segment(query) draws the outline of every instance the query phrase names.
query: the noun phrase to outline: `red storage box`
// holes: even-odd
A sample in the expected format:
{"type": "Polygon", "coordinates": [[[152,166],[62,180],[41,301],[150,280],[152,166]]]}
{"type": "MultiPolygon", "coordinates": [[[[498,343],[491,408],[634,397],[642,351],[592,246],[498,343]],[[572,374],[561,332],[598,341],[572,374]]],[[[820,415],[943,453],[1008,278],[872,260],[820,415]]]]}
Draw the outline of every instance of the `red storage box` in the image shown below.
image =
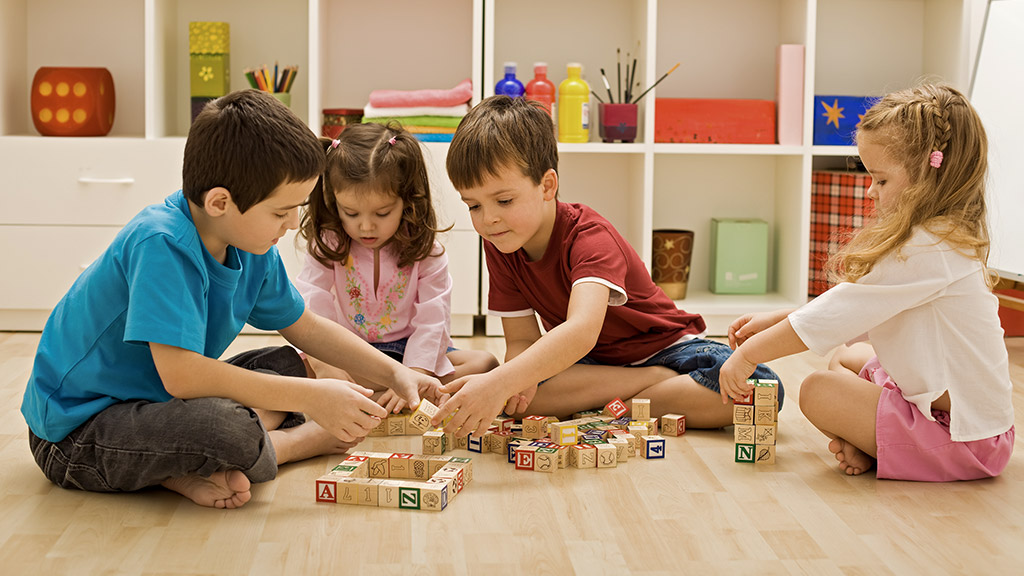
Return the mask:
{"type": "Polygon", "coordinates": [[[691,99],[659,98],[655,101],[655,143],[739,143],[774,144],[776,136],[776,123],[775,102],[768,100],[720,99],[691,99]]]}
{"type": "Polygon", "coordinates": [[[867,198],[867,191],[871,184],[871,178],[867,173],[838,171],[814,171],[812,175],[812,192],[810,230],[809,278],[808,296],[816,296],[830,288],[823,268],[827,259],[839,250],[851,232],[861,228],[874,209],[873,202],[867,198]]]}

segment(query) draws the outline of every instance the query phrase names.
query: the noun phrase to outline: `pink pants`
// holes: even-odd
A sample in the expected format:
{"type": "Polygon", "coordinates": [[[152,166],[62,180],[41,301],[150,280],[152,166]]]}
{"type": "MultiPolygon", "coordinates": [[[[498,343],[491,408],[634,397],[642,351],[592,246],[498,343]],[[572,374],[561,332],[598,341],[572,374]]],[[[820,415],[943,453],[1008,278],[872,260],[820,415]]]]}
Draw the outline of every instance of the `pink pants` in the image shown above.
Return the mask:
{"type": "Polygon", "coordinates": [[[915,405],[905,400],[898,386],[881,366],[876,356],[863,367],[860,377],[874,382],[883,388],[876,412],[877,478],[937,482],[959,480],[970,480],[997,476],[1006,466],[1012,453],[1015,434],[1013,427],[998,436],[970,442],[958,442],[951,440],[949,429],[949,412],[932,409],[933,422],[926,418],[915,405]]]}

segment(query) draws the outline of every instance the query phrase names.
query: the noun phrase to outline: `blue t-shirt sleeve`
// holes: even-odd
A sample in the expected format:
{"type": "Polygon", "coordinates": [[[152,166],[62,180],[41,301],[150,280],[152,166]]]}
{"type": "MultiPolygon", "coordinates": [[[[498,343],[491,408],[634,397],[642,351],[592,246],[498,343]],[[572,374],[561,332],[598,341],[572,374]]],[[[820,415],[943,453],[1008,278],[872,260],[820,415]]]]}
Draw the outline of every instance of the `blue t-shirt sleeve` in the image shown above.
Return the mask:
{"type": "Polygon", "coordinates": [[[209,284],[202,270],[202,263],[196,261],[192,253],[177,245],[170,235],[154,235],[135,245],[122,260],[128,291],[124,341],[135,343],[157,343],[181,348],[203,354],[205,346],[206,329],[196,329],[206,326],[208,314],[206,294],[209,284]]]}
{"type": "Polygon", "coordinates": [[[262,330],[275,331],[286,328],[296,322],[305,310],[305,304],[301,296],[288,277],[286,269],[275,246],[263,256],[267,267],[256,301],[247,321],[252,326],[262,330]]]}

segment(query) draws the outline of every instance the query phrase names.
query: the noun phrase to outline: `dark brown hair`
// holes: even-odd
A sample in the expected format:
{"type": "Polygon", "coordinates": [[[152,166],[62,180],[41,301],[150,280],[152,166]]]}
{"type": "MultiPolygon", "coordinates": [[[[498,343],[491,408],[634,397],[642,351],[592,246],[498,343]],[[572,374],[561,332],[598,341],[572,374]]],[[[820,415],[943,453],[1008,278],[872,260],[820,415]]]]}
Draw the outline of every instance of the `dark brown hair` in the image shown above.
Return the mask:
{"type": "Polygon", "coordinates": [[[243,90],[230,93],[207,104],[192,124],[185,145],[183,165],[183,192],[188,200],[202,206],[206,192],[215,187],[226,187],[239,211],[243,212],[270,196],[276,188],[283,184],[310,180],[322,174],[325,160],[322,149],[316,137],[306,124],[287,107],[267,93],[256,90],[243,90]]]}
{"type": "Polygon", "coordinates": [[[517,167],[536,184],[540,184],[543,175],[550,169],[557,171],[558,151],[552,120],[540,103],[522,98],[511,98],[502,94],[485,99],[472,109],[459,124],[448,152],[446,166],[449,177],[456,189],[464,189],[479,186],[487,175],[495,177],[505,168],[517,167]]]}
{"type": "Polygon", "coordinates": [[[368,123],[348,125],[338,138],[336,148],[329,139],[321,139],[322,149],[326,151],[327,164],[325,174],[310,196],[308,208],[302,219],[300,233],[307,242],[309,253],[323,265],[330,266],[332,262],[346,262],[350,248],[350,238],[344,230],[335,197],[337,191],[354,188],[393,195],[403,201],[401,223],[387,245],[397,258],[399,267],[405,267],[432,255],[436,235],[449,229],[439,229],[431,198],[428,174],[419,141],[396,123],[383,124],[368,123]]]}

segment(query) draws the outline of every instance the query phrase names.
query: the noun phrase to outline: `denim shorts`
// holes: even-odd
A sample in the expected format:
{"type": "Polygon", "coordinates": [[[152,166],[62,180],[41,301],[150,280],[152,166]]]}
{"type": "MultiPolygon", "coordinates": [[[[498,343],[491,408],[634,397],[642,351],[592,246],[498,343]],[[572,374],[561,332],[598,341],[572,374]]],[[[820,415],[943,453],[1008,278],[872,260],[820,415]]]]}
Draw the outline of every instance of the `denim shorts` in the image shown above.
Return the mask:
{"type": "MultiPolygon", "coordinates": [[[[405,352],[408,342],[408,337],[389,342],[369,342],[372,346],[398,362],[403,362],[405,352]]],[[[448,345],[447,350],[449,353],[458,349],[448,345]]]]}
{"type": "MultiPolygon", "coordinates": [[[[732,353],[728,345],[705,339],[692,339],[669,346],[642,363],[628,366],[634,367],[665,366],[681,374],[688,375],[697,383],[715,392],[720,394],[719,373],[722,366],[732,353]]],[[[767,366],[759,364],[750,378],[778,380],[778,398],[779,410],[783,407],[784,389],[780,378],[767,366]]],[[[583,357],[576,364],[601,365],[603,364],[589,357],[583,357]]],[[[543,385],[546,380],[538,384],[543,385]]]]}
{"type": "MultiPolygon", "coordinates": [[[[732,353],[731,347],[723,343],[697,338],[675,344],[657,353],[636,367],[665,366],[681,374],[689,375],[694,381],[717,393],[720,393],[719,374],[722,366],[732,353]]],[[[778,398],[779,410],[783,407],[784,389],[780,378],[767,366],[759,364],[750,378],[778,380],[778,398]]]]}

